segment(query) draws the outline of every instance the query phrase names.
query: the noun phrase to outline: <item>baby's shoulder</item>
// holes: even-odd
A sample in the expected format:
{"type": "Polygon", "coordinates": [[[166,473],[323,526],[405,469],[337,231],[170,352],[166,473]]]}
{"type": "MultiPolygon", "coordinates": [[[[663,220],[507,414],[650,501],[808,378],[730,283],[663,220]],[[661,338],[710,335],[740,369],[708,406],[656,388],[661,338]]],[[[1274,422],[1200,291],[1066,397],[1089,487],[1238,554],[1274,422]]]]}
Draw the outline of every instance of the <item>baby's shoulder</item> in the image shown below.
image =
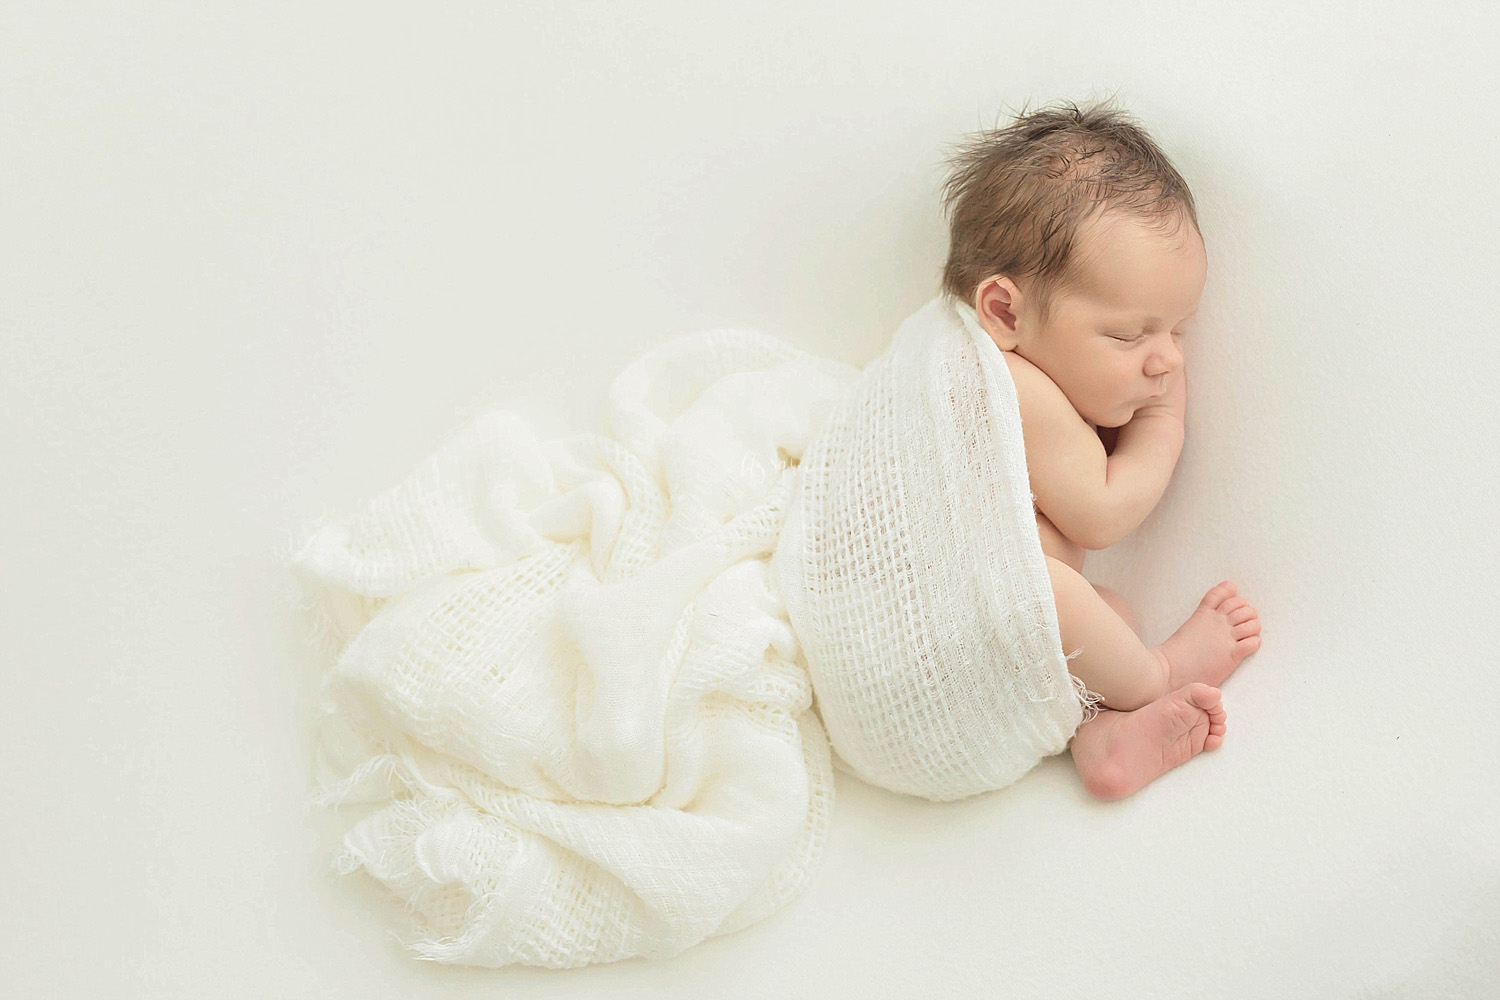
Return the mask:
{"type": "Polygon", "coordinates": [[[1074,456],[1080,453],[1091,454],[1093,449],[1100,447],[1098,436],[1094,429],[1076,410],[1064,392],[1044,370],[1015,352],[1003,351],[1013,381],[1028,459],[1043,461],[1061,460],[1058,456],[1074,456]]]}
{"type": "Polygon", "coordinates": [[[1056,383],[1040,368],[1014,351],[1001,351],[1010,372],[1020,406],[1023,421],[1033,410],[1040,408],[1054,412],[1061,404],[1071,410],[1071,405],[1056,383]]]}
{"type": "Polygon", "coordinates": [[[1000,350],[999,352],[1013,373],[1019,368],[1035,371],[1041,371],[1035,365],[1014,351],[1008,350],[1000,350]]]}

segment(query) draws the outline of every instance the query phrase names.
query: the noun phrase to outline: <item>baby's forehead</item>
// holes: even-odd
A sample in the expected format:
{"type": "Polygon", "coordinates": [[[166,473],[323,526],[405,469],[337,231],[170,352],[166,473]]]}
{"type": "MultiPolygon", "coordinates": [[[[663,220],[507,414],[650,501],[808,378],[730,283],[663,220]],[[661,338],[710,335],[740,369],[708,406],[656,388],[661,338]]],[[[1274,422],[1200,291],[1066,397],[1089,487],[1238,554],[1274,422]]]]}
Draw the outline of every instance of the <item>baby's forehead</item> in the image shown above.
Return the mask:
{"type": "Polygon", "coordinates": [[[1117,295],[1111,295],[1095,290],[1082,290],[1069,296],[1071,311],[1092,320],[1131,326],[1155,326],[1178,323],[1193,316],[1197,309],[1196,299],[1182,308],[1192,310],[1185,313],[1172,306],[1183,299],[1170,288],[1150,289],[1151,294],[1136,290],[1117,295]]]}
{"type": "Polygon", "coordinates": [[[1078,278],[1064,297],[1073,310],[1121,322],[1148,324],[1174,324],[1192,316],[1196,312],[1203,285],[1202,275],[1180,265],[1156,266],[1149,263],[1124,267],[1098,262],[1080,269],[1078,278]]]}
{"type": "Polygon", "coordinates": [[[1093,315],[1106,314],[1126,318],[1145,315],[1151,307],[1147,299],[1134,288],[1122,291],[1110,289],[1107,279],[1103,275],[1091,274],[1085,276],[1084,282],[1069,294],[1068,299],[1075,311],[1086,312],[1093,315]]]}

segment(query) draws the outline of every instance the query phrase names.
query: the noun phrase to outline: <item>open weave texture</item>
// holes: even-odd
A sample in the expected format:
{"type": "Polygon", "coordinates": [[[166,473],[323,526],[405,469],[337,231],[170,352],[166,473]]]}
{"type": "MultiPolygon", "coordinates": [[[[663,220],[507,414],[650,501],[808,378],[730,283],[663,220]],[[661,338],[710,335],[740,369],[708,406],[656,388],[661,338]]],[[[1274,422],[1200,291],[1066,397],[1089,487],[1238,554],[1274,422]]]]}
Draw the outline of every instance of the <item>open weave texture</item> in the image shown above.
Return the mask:
{"type": "Polygon", "coordinates": [[[318,803],[373,805],[343,838],[338,871],[366,870],[405,902],[416,930],[403,941],[428,960],[569,967],[636,956],[662,957],[764,918],[801,892],[822,853],[833,790],[828,728],[844,766],[877,785],[943,800],[1003,786],[1067,743],[1084,711],[1065,666],[1029,494],[1014,390],[1002,358],[960,304],[938,297],[903,324],[889,350],[862,372],[753,331],[719,330],[683,335],[647,353],[613,380],[606,404],[607,431],[542,443],[516,413],[487,411],[457,430],[411,473],[353,517],[317,524],[296,547],[291,562],[307,585],[330,670],[321,690],[318,803]]]}
{"type": "Polygon", "coordinates": [[[967,304],[940,295],[902,324],[888,350],[872,362],[817,436],[801,464],[800,489],[772,563],[817,694],[819,712],[842,767],[879,786],[936,800],[956,799],[1012,783],[1045,756],[1061,752],[1097,700],[1067,670],[1029,483],[1016,392],[1004,359],[967,304]]]}

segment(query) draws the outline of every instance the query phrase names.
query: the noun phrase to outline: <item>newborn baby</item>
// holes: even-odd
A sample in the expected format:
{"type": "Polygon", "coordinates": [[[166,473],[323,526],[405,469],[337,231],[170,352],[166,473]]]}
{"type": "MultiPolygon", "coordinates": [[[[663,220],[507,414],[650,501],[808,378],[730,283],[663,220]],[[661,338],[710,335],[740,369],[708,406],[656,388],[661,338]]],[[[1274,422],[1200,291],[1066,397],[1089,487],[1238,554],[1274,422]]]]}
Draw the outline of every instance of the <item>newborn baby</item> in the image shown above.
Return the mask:
{"type": "Polygon", "coordinates": [[[1124,797],[1223,739],[1226,717],[1217,688],[1261,644],[1258,614],[1227,580],[1212,588],[1182,626],[1160,646],[1145,646],[1130,609],[1118,595],[1083,578],[1085,551],[1106,548],[1135,529],[1159,501],[1178,458],[1184,437],[1185,377],[1182,342],[1206,281],[1206,253],[1187,186],[1146,134],[1117,111],[1071,107],[1023,116],[1007,129],[984,136],[961,155],[948,188],[953,242],[943,284],[963,303],[971,303],[979,323],[1002,352],[1016,387],[1037,524],[1051,579],[1063,646],[1071,672],[1102,699],[1103,711],[1079,728],[1069,747],[1088,793],[1105,800],[1124,797]]]}

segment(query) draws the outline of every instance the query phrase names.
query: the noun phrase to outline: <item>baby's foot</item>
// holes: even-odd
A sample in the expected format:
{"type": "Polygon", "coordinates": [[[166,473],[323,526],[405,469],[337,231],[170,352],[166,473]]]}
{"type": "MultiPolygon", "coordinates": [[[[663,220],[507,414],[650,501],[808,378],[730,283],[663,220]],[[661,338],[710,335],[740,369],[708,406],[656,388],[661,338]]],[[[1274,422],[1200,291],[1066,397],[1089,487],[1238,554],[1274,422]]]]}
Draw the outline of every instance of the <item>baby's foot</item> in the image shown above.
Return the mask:
{"type": "Polygon", "coordinates": [[[1257,613],[1243,598],[1237,597],[1234,584],[1225,581],[1210,590],[1186,622],[1170,637],[1151,651],[1168,665],[1168,690],[1176,690],[1196,681],[1217,687],[1234,672],[1243,660],[1259,648],[1261,627],[1257,613]]]}
{"type": "Polygon", "coordinates": [[[1105,711],[1078,731],[1072,742],[1073,757],[1088,793],[1098,799],[1109,801],[1127,797],[1167,771],[1178,766],[1205,750],[1215,750],[1222,744],[1227,722],[1218,690],[1203,683],[1192,683],[1132,712],[1105,711]]]}

